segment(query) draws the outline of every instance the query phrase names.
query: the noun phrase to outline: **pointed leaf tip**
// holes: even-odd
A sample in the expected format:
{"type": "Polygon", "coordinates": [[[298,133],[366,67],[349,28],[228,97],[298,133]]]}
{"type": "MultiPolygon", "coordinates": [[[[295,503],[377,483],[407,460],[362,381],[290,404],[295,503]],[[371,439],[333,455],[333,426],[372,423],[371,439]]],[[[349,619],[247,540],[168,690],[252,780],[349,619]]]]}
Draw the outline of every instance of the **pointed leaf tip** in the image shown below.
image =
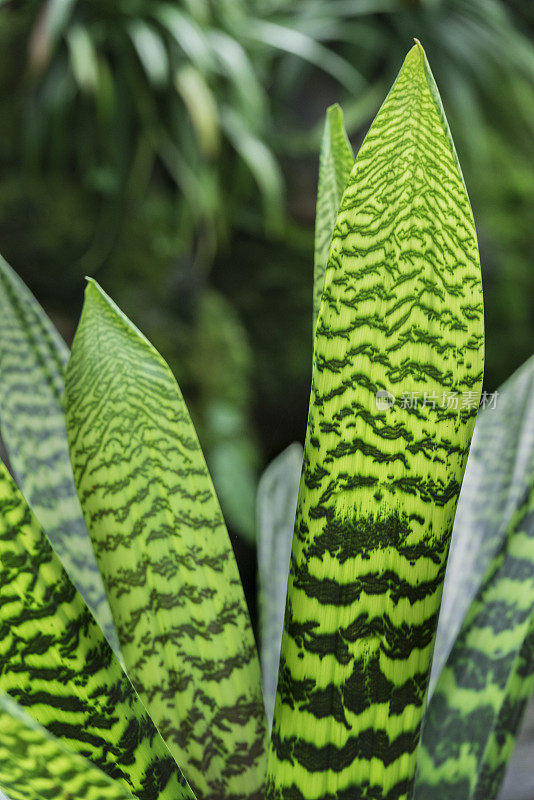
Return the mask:
{"type": "Polygon", "coordinates": [[[259,666],[247,608],[228,535],[199,444],[179,387],[162,357],[95,280],[87,284],[84,308],[74,342],[66,380],[66,410],[67,430],[75,480],[123,648],[124,659],[146,708],[165,736],[172,754],[181,762],[198,799],[258,796],[264,780],[266,723],[261,694],[259,666]],[[200,675],[202,692],[194,691],[200,675]],[[218,735],[224,726],[224,742],[218,735]],[[176,722],[168,723],[171,712],[176,722]]]}
{"type": "Polygon", "coordinates": [[[336,102],[327,107],[326,114],[328,118],[335,117],[343,114],[340,104],[336,102]]]}
{"type": "Polygon", "coordinates": [[[341,106],[336,103],[327,108],[326,117],[321,146],[316,218],[314,260],[314,284],[313,323],[315,328],[322,295],[326,265],[336,217],[343,192],[347,184],[354,159],[352,149],[343,124],[343,112],[341,106]]]}
{"type": "Polygon", "coordinates": [[[475,226],[445,118],[421,47],[417,43],[407,55],[403,68],[361,146],[342,197],[329,252],[315,334],[312,391],[292,551],[278,689],[271,739],[266,798],[362,797],[409,799],[415,772],[415,761],[450,533],[480,393],[483,365],[483,323],[482,290],[475,226]],[[438,407],[449,391],[474,398],[470,409],[438,407]],[[415,407],[409,400],[433,396],[436,402],[415,407]],[[385,577],[377,587],[376,574],[385,577]]]}

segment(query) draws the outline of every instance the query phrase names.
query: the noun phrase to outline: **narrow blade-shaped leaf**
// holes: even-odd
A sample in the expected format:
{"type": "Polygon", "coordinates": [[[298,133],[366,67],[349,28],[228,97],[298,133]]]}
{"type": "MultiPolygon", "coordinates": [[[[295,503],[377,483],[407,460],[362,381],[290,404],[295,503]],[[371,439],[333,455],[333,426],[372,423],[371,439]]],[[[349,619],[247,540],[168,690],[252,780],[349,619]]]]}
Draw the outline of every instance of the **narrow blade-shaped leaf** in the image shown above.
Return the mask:
{"type": "Polygon", "coordinates": [[[256,18],[248,20],[242,31],[242,35],[249,39],[254,40],[303,59],[329,74],[352,92],[364,86],[364,80],[361,74],[344,58],[324,46],[320,42],[295,28],[256,18]]]}
{"type": "Polygon", "coordinates": [[[110,602],[129,674],[164,738],[183,766],[195,793],[208,800],[257,797],[264,782],[266,725],[261,693],[259,666],[249,617],[231,545],[198,441],[177,383],[164,360],[93,281],[87,287],[84,308],[72,350],[66,381],[67,430],[76,484],[110,602]]]}
{"type": "Polygon", "coordinates": [[[479,256],[471,209],[439,97],[422,48],[418,43],[409,53],[399,75],[358,153],[337,218],[316,331],[311,400],[292,552],[279,681],[269,761],[267,797],[350,800],[357,797],[403,800],[411,795],[419,733],[452,524],[480,395],[483,364],[483,314],[479,256]],[[443,400],[455,391],[457,408],[443,400]]]}
{"type": "Polygon", "coordinates": [[[460,796],[469,800],[491,800],[497,796],[526,702],[534,689],[534,439],[531,400],[534,383],[534,359],[530,359],[500,389],[490,405],[479,414],[454,528],[451,558],[447,571],[444,601],[436,645],[439,662],[432,675],[437,684],[429,703],[418,760],[418,780],[416,790],[418,800],[435,797],[438,786],[444,797],[460,796]]]}
{"type": "Polygon", "coordinates": [[[74,485],[69,457],[62,400],[64,388],[64,374],[69,354],[68,349],[41,307],[23,283],[0,255],[0,426],[11,464],[24,494],[76,587],[80,591],[112,645],[118,652],[118,643],[105,593],[74,485]]]}
{"type": "Polygon", "coordinates": [[[86,605],[63,569],[59,560],[4,465],[0,463],[0,692],[8,694],[23,707],[29,715],[72,750],[82,754],[140,800],[193,800],[194,796],[86,605]]]}
{"type": "Polygon", "coordinates": [[[470,452],[454,525],[436,641],[430,688],[432,692],[470,606],[493,558],[503,543],[511,519],[524,500],[525,494],[534,482],[534,409],[532,402],[534,391],[534,357],[526,362],[499,390],[486,398],[487,407],[482,409],[477,418],[470,452]]]}
{"type": "Polygon", "coordinates": [[[500,709],[484,752],[482,766],[477,786],[477,797],[489,800],[501,797],[505,800],[505,789],[504,780],[507,775],[512,788],[520,786],[524,798],[528,792],[533,796],[534,788],[534,777],[529,759],[528,765],[518,759],[511,760],[516,748],[516,740],[531,752],[532,737],[527,734],[524,742],[521,728],[524,717],[528,717],[534,690],[534,620],[531,619],[530,628],[514,662],[514,669],[510,671],[505,699],[500,709]]]}
{"type": "Polygon", "coordinates": [[[327,109],[324,131],[321,144],[315,230],[314,263],[313,326],[315,330],[323,290],[325,273],[336,219],[343,193],[347,185],[354,160],[354,155],[343,124],[343,113],[341,107],[335,103],[327,109]]]}
{"type": "Polygon", "coordinates": [[[6,695],[0,695],[0,787],[9,794],[10,800],[88,800],[133,800],[133,796],[117,781],[111,778],[82,756],[70,750],[59,740],[39,725],[6,695]]]}
{"type": "Polygon", "coordinates": [[[422,744],[418,757],[417,800],[435,799],[437,788],[443,798],[463,797],[467,800],[492,800],[496,797],[515,738],[525,704],[534,687],[534,487],[512,522],[507,538],[491,565],[473,602],[431,698],[425,718],[422,744]]]}
{"type": "Polygon", "coordinates": [[[261,662],[263,694],[268,721],[272,723],[276,692],[286,597],[287,580],[298,491],[302,467],[303,447],[298,443],[293,443],[276,458],[266,469],[259,482],[257,500],[257,527],[261,662]]]}

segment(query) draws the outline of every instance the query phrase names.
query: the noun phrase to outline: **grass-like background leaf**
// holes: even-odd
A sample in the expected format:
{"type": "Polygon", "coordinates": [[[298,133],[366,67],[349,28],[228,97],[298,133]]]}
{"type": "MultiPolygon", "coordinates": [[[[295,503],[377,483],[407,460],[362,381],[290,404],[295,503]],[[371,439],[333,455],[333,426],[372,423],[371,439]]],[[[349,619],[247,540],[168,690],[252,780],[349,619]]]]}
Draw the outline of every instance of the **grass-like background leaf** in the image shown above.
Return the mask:
{"type": "Polygon", "coordinates": [[[118,782],[109,777],[81,755],[73,752],[25,713],[9,696],[0,694],[0,788],[9,793],[10,800],[94,800],[133,800],[133,796],[118,782]]]}
{"type": "Polygon", "coordinates": [[[72,583],[4,465],[0,462],[0,691],[8,694],[22,706],[32,718],[74,751],[83,755],[141,800],[193,800],[193,795],[88,608],[72,583]]]}
{"type": "Polygon", "coordinates": [[[301,31],[265,20],[256,19],[249,22],[242,32],[245,37],[299,57],[313,64],[332,76],[353,93],[364,86],[364,81],[360,73],[345,59],[324,47],[321,43],[301,31]]]}
{"type": "Polygon", "coordinates": [[[433,668],[433,679],[436,684],[429,703],[418,761],[417,800],[429,800],[439,792],[444,798],[461,796],[467,800],[494,800],[513,749],[522,714],[534,687],[534,441],[531,399],[534,380],[534,359],[530,359],[500,388],[493,407],[488,407],[479,414],[456,519],[445,588],[443,612],[438,631],[439,662],[433,668]]]}
{"type": "Polygon", "coordinates": [[[479,259],[473,216],[437,90],[420,44],[411,49],[357,156],[336,223],[317,326],[308,427],[293,544],[279,678],[268,770],[267,798],[334,798],[341,800],[362,796],[402,800],[410,795],[449,542],[480,393],[483,365],[483,310],[479,259]],[[393,405],[376,398],[379,391],[397,396],[393,405]],[[456,392],[457,408],[442,401],[456,392]]]}
{"type": "Polygon", "coordinates": [[[155,723],[186,773],[195,793],[207,800],[258,797],[265,779],[266,725],[255,642],[234,556],[217,500],[191,420],[176,381],[162,357],[94,282],[88,284],[83,312],[74,341],[66,378],[66,409],[68,437],[76,485],[109,598],[127,668],[155,723]]]}
{"type": "Polygon", "coordinates": [[[343,124],[343,113],[339,105],[335,104],[327,109],[325,124],[321,143],[315,229],[314,258],[313,321],[314,331],[320,306],[328,258],[334,227],[342,196],[347,184],[354,161],[354,155],[343,124]]]}
{"type": "Polygon", "coordinates": [[[260,479],[257,497],[257,528],[260,629],[260,654],[262,677],[263,695],[268,721],[272,724],[276,693],[287,585],[287,580],[298,491],[302,466],[303,448],[299,443],[293,443],[271,462],[260,479]]]}
{"type": "Polygon", "coordinates": [[[0,427],[12,467],[22,491],[60,558],[71,579],[91,609],[110,642],[118,652],[118,642],[109,607],[74,485],[69,457],[62,399],[64,388],[64,374],[69,355],[68,349],[41,307],[21,280],[0,255],[0,427]]]}

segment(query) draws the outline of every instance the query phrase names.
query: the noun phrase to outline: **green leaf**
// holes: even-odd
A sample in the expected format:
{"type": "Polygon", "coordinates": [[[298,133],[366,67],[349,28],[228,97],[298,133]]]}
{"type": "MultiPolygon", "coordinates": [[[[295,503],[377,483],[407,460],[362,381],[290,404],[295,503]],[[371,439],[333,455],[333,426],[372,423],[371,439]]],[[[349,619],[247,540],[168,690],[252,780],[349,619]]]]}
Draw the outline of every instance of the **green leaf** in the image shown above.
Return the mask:
{"type": "Polygon", "coordinates": [[[534,489],[530,490],[522,508],[515,516],[506,540],[491,566],[470,608],[454,647],[442,672],[426,713],[422,744],[418,756],[417,800],[436,797],[436,788],[446,796],[490,800],[496,797],[515,743],[515,738],[525,705],[534,688],[534,489]]]}
{"type": "Polygon", "coordinates": [[[348,61],[318,42],[310,36],[293,28],[261,19],[251,19],[243,29],[242,34],[245,38],[262,43],[270,48],[274,48],[283,51],[307,61],[330,75],[351,92],[355,92],[363,86],[364,82],[362,76],[348,61]]]}
{"type": "Polygon", "coordinates": [[[267,798],[367,798],[404,800],[411,795],[419,736],[452,524],[479,400],[483,367],[483,310],[479,257],[472,213],[439,96],[421,45],[414,45],[357,156],[336,223],[316,331],[310,408],[292,552],[278,689],[269,760],[267,798]],[[460,392],[458,408],[443,405],[444,393],[460,392]]]}
{"type": "Polygon", "coordinates": [[[65,747],[63,743],[39,725],[6,695],[0,694],[0,787],[8,793],[11,800],[73,800],[133,800],[133,796],[117,781],[112,779],[85,758],[65,747]]]}
{"type": "Polygon", "coordinates": [[[260,654],[262,674],[263,695],[268,721],[272,724],[276,692],[284,615],[286,600],[287,579],[298,491],[302,466],[303,449],[299,443],[293,443],[280,454],[266,469],[259,483],[257,497],[258,580],[259,586],[260,634],[261,647],[260,654]]]}
{"type": "Polygon", "coordinates": [[[251,172],[262,196],[265,220],[265,226],[268,233],[276,233],[283,229],[284,222],[283,215],[284,182],[280,168],[272,152],[263,141],[256,136],[250,129],[250,125],[237,113],[231,108],[226,106],[221,109],[221,125],[229,141],[251,172]]]}
{"type": "Polygon", "coordinates": [[[66,387],[67,428],[76,484],[112,609],[129,674],[173,754],[179,759],[197,796],[207,798],[256,797],[263,784],[265,768],[265,722],[256,649],[237,568],[222,516],[196,435],[176,381],[160,355],[94,282],[90,281],[68,368],[66,387]]]}
{"type": "Polygon", "coordinates": [[[244,114],[253,126],[254,130],[265,119],[267,107],[267,96],[247,53],[235,38],[220,30],[213,29],[206,32],[207,39],[215,57],[218,70],[227,77],[239,101],[244,114]]]}
{"type": "Polygon", "coordinates": [[[67,28],[77,0],[49,0],[46,4],[42,5],[33,30],[29,44],[29,54],[30,66],[37,71],[42,71],[48,64],[55,47],[67,28]]]}
{"type": "Polygon", "coordinates": [[[220,144],[220,134],[217,104],[214,96],[202,73],[190,64],[186,64],[177,70],[175,77],[176,87],[182,98],[186,107],[196,135],[200,152],[207,157],[213,157],[217,155],[220,144]]]}
{"type": "Polygon", "coordinates": [[[495,394],[485,397],[486,405],[478,415],[454,525],[436,641],[430,688],[432,692],[472,602],[493,559],[504,542],[511,518],[521,505],[534,479],[534,411],[531,400],[534,393],[534,357],[531,357],[495,394]]]}
{"type": "Polygon", "coordinates": [[[335,103],[327,109],[326,118],[321,145],[315,229],[314,264],[313,325],[315,331],[323,289],[325,275],[334,227],[343,193],[347,185],[354,160],[354,155],[343,124],[343,113],[341,107],[335,103]]]}
{"type": "Polygon", "coordinates": [[[531,401],[534,384],[534,358],[529,359],[500,389],[492,405],[481,412],[478,419],[455,523],[446,581],[444,603],[438,631],[438,662],[435,668],[437,683],[429,703],[418,760],[417,800],[435,798],[437,789],[446,796],[490,800],[496,797],[515,743],[515,738],[525,705],[534,688],[534,431],[531,401]]]}
{"type": "Polygon", "coordinates": [[[28,714],[71,750],[86,757],[121,786],[142,800],[193,800],[194,796],[83,600],[71,582],[4,465],[0,462],[0,692],[8,694],[22,706],[28,714]]]}
{"type": "Polygon", "coordinates": [[[128,31],[140,61],[150,82],[157,87],[161,87],[166,84],[169,74],[169,64],[167,52],[161,35],[142,19],[136,18],[129,23],[128,31]]]}
{"type": "Polygon", "coordinates": [[[214,57],[204,30],[195,21],[192,16],[183,12],[170,3],[159,3],[154,6],[154,16],[158,23],[169,33],[188,59],[203,72],[212,69],[214,65],[214,57]]]}
{"type": "Polygon", "coordinates": [[[69,354],[68,349],[41,307],[27,288],[0,256],[0,419],[1,431],[13,470],[23,493],[61,560],[70,578],[87,603],[112,646],[118,652],[119,646],[104,588],[84,521],[73,480],[68,449],[62,398],[64,387],[64,373],[69,354]]]}
{"type": "Polygon", "coordinates": [[[72,26],[68,32],[67,37],[71,67],[74,77],[79,88],[82,92],[95,93],[98,86],[99,79],[98,58],[94,42],[86,28],[78,24],[72,26]]]}

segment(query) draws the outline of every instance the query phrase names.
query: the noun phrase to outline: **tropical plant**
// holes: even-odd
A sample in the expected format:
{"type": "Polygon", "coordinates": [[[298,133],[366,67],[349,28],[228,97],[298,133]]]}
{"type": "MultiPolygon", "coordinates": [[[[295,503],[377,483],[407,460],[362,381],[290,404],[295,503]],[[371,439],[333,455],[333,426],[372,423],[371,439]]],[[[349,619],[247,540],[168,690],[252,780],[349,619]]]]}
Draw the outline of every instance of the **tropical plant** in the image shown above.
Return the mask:
{"type": "MultiPolygon", "coordinates": [[[[313,375],[309,419],[297,500],[295,496],[299,457],[294,448],[275,463],[260,492],[263,684],[271,695],[282,623],[280,573],[290,567],[277,693],[269,745],[256,648],[233,553],[211,481],[178,384],[162,357],[93,280],[88,283],[83,311],[70,356],[37,302],[4,261],[0,262],[0,402],[2,433],[18,483],[0,466],[0,786],[15,800],[60,796],[68,779],[77,796],[243,800],[351,800],[356,797],[396,800],[438,792],[443,797],[492,797],[513,742],[514,726],[531,685],[533,571],[529,546],[530,483],[527,492],[480,509],[489,521],[476,540],[487,572],[473,581],[472,600],[457,635],[445,624],[449,656],[434,689],[418,751],[449,542],[482,386],[484,336],[480,265],[471,208],[439,95],[420,43],[415,43],[352,165],[339,108],[329,110],[321,154],[317,234],[313,375]],[[469,680],[483,659],[494,665],[490,684],[469,680]],[[288,524],[295,503],[297,508],[291,557],[288,524]],[[503,596],[512,580],[517,590],[509,602],[503,596]]],[[[490,409],[481,418],[482,441],[492,434],[490,409]]]]}
{"type": "MultiPolygon", "coordinates": [[[[74,328],[83,274],[95,275],[165,356],[185,392],[230,531],[253,543],[254,489],[259,466],[304,430],[308,391],[308,274],[311,253],[314,181],[309,153],[317,151],[324,106],[341,98],[351,139],[357,146],[395,73],[408,33],[421,36],[440,78],[440,84],[475,210],[486,270],[487,383],[494,387],[531,352],[530,263],[534,183],[529,166],[533,159],[533,63],[527,4],[487,0],[379,0],[302,0],[298,3],[276,0],[169,3],[184,20],[181,31],[193,30],[208,44],[206,60],[182,47],[157,20],[160,2],[42,2],[0,4],[1,90],[6,99],[0,125],[1,198],[0,235],[5,256],[39,295],[68,338],[74,328]],[[216,154],[206,154],[191,114],[206,118],[204,93],[190,109],[173,78],[173,70],[199,73],[208,90],[219,144],[216,154]],[[221,326],[228,344],[215,370],[195,368],[221,326]],[[282,303],[294,322],[290,348],[279,347],[275,309],[282,303]],[[235,146],[225,127],[227,112],[243,121],[242,149],[235,146]],[[177,154],[174,173],[158,153],[170,138],[177,154]],[[223,40],[236,58],[226,72],[214,43],[223,40]],[[158,71],[162,52],[171,65],[160,85],[148,76],[158,71]],[[192,180],[176,183],[177,164],[188,165],[192,180]],[[92,75],[91,54],[98,60],[98,83],[83,78],[92,75]],[[243,156],[245,145],[255,143],[253,162],[243,156]],[[279,193],[257,190],[264,177],[279,193]],[[144,44],[144,61],[140,57],[131,33],[144,44]],[[285,228],[283,239],[262,235],[285,228]],[[230,389],[224,377],[230,372],[237,378],[230,389]],[[218,252],[211,273],[207,274],[215,248],[218,252]],[[236,485],[247,498],[239,505],[236,485]],[[288,266],[294,290],[287,285],[288,266]],[[244,52],[246,68],[237,63],[244,52]]],[[[252,581],[252,550],[248,551],[245,580],[252,581]]]]}

